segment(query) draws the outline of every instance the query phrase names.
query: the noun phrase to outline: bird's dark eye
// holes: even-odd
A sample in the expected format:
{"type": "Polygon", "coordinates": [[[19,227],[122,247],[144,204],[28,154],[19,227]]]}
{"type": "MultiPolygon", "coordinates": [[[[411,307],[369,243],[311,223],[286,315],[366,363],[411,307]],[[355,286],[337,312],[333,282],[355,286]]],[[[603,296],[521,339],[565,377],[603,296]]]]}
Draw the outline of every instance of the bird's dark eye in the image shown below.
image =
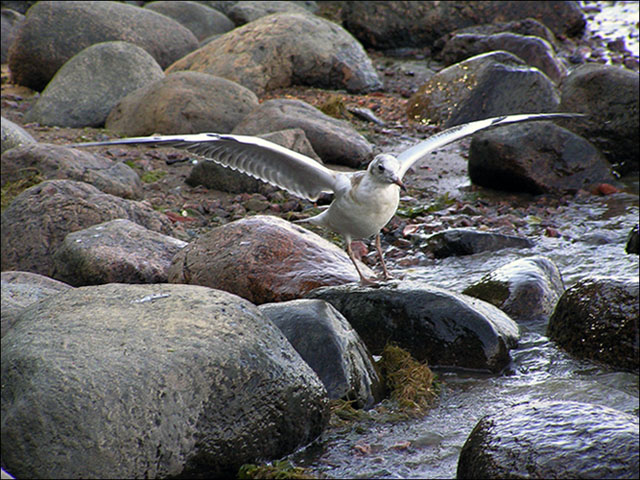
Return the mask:
{"type": "Polygon", "coordinates": [[[378,169],[381,173],[382,172],[385,170],[385,167],[382,165],[378,165],[378,169]]]}

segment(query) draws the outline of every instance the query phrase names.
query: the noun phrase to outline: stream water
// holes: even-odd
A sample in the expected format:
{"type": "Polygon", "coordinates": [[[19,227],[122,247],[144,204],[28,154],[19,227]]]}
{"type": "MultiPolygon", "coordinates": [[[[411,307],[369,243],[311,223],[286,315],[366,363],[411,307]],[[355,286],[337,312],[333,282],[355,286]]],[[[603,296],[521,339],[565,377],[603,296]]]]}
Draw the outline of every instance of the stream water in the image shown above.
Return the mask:
{"type": "MultiPolygon", "coordinates": [[[[518,348],[512,350],[513,364],[510,373],[497,376],[455,372],[436,372],[442,387],[437,405],[422,417],[399,422],[371,419],[354,423],[348,427],[329,429],[317,442],[289,457],[295,464],[307,468],[309,473],[332,478],[455,478],[459,454],[468,435],[481,417],[535,400],[564,400],[603,405],[636,415],[639,408],[639,375],[614,370],[589,362],[572,359],[545,336],[547,318],[534,323],[520,324],[522,335],[518,348]]],[[[404,279],[424,282],[459,292],[485,274],[519,258],[541,254],[553,260],[561,272],[566,289],[584,278],[603,275],[638,281],[639,256],[624,252],[628,234],[637,222],[639,213],[638,177],[626,178],[624,192],[604,197],[579,197],[552,220],[562,235],[554,238],[541,235],[533,239],[537,246],[528,250],[508,249],[496,252],[426,261],[417,266],[402,271],[404,279]]],[[[590,18],[590,27],[599,29],[603,37],[625,36],[630,49],[637,54],[638,2],[587,2],[601,4],[603,11],[590,18]]]]}

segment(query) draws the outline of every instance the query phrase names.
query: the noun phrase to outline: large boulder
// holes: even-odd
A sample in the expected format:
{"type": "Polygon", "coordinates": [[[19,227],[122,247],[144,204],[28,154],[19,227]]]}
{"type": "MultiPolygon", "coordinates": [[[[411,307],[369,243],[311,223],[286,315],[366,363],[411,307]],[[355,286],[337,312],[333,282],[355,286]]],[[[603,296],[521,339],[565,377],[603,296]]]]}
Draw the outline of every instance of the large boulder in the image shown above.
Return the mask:
{"type": "Polygon", "coordinates": [[[410,119],[424,123],[432,123],[445,128],[481,119],[517,113],[535,113],[555,111],[560,103],[560,97],[553,82],[537,68],[528,66],[519,58],[502,50],[475,56],[446,68],[431,77],[407,102],[407,112],[410,119]]]}
{"type": "Polygon", "coordinates": [[[639,288],[637,280],[623,280],[606,277],[593,277],[580,281],[565,291],[558,303],[549,321],[547,329],[547,336],[572,355],[604,363],[613,367],[637,372],[640,366],[639,359],[640,352],[639,337],[639,288]]]}
{"type": "Polygon", "coordinates": [[[428,285],[409,282],[387,284],[375,289],[353,285],[319,288],[309,293],[307,297],[323,299],[333,305],[349,322],[358,333],[372,354],[379,355],[388,343],[392,343],[406,350],[418,361],[428,361],[430,366],[436,366],[498,372],[504,369],[511,361],[509,349],[516,347],[519,337],[519,326],[499,309],[481,300],[428,285]]]}
{"type": "Polygon", "coordinates": [[[64,63],[81,51],[93,44],[118,40],[134,44],[146,50],[161,67],[165,68],[178,59],[197,48],[197,39],[189,30],[170,18],[148,10],[119,2],[107,1],[40,1],[31,8],[9,51],[9,66],[14,82],[39,91],[45,87],[64,63]]]}
{"type": "MultiPolygon", "coordinates": [[[[0,129],[1,133],[1,141],[0,145],[1,153],[4,154],[4,152],[20,145],[27,144],[38,143],[31,134],[18,125],[3,117],[1,117],[1,125],[0,129]]],[[[4,166],[2,170],[4,178],[4,166]]]]}
{"type": "Polygon", "coordinates": [[[263,0],[261,1],[241,1],[233,2],[227,13],[230,19],[238,26],[251,22],[268,15],[279,13],[307,13],[311,10],[305,8],[305,2],[283,1],[273,1],[263,0]]]}
{"type": "Polygon", "coordinates": [[[617,182],[611,171],[611,166],[597,149],[586,139],[566,129],[549,122],[534,122],[529,124],[509,125],[473,135],[469,150],[468,172],[470,180],[475,184],[494,189],[530,193],[534,195],[548,193],[562,194],[575,192],[581,189],[590,189],[597,184],[602,183],[612,184],[617,182]]]}
{"type": "Polygon", "coordinates": [[[160,284],[152,285],[111,284],[73,289],[51,297],[27,309],[2,340],[2,462],[18,478],[167,478],[183,474],[187,476],[227,477],[235,473],[240,465],[281,457],[314,440],[328,423],[328,407],[325,389],[315,373],[302,360],[276,326],[266,319],[254,305],[231,294],[197,286],[160,284]]]}
{"type": "Polygon", "coordinates": [[[1,30],[0,28],[1,38],[0,49],[1,63],[4,64],[8,61],[8,54],[9,48],[15,38],[18,31],[24,20],[24,15],[9,8],[4,8],[4,4],[0,12],[1,30]]]}
{"type": "Polygon", "coordinates": [[[20,179],[25,171],[36,171],[44,179],[65,179],[81,181],[90,184],[106,193],[125,198],[135,199],[142,197],[142,183],[137,173],[127,165],[86,151],[53,144],[33,143],[14,148],[2,155],[1,159],[2,175],[2,187],[8,182],[16,181],[20,179]]]}
{"type": "MultiPolygon", "coordinates": [[[[314,233],[277,217],[265,216],[252,216],[218,227],[197,238],[175,256],[169,271],[169,282],[203,285],[227,291],[243,297],[256,304],[298,299],[317,287],[355,282],[360,279],[346,252],[314,233]]],[[[374,276],[373,271],[361,264],[360,269],[368,276],[374,276]]]]}
{"type": "Polygon", "coordinates": [[[357,167],[370,160],[373,149],[372,145],[346,121],[336,119],[325,114],[318,109],[301,100],[285,99],[273,99],[265,101],[241,121],[234,129],[232,133],[244,135],[258,135],[285,129],[296,128],[303,129],[314,150],[324,162],[343,165],[353,167],[357,167]]]}
{"type": "Polygon", "coordinates": [[[370,60],[361,45],[347,32],[335,23],[310,14],[289,14],[285,13],[266,16],[236,29],[210,42],[201,48],[176,62],[167,69],[167,73],[183,70],[191,70],[221,76],[241,84],[260,95],[269,90],[297,84],[333,89],[345,89],[351,92],[363,92],[379,89],[382,85],[370,60]]]}
{"type": "Polygon", "coordinates": [[[199,41],[201,41],[212,35],[225,33],[235,28],[235,24],[224,14],[199,2],[185,1],[154,1],[145,4],[144,8],[170,17],[189,29],[199,41]]]}
{"type": "Polygon", "coordinates": [[[636,172],[640,169],[640,133],[638,127],[640,120],[640,73],[619,67],[595,64],[586,64],[575,69],[562,83],[560,110],[585,113],[585,117],[568,121],[568,128],[588,139],[600,150],[620,174],[636,172]]]}
{"type": "Polygon", "coordinates": [[[44,125],[70,127],[102,127],[110,111],[127,94],[164,77],[164,73],[153,57],[140,47],[127,42],[105,42],[90,46],[73,57],[60,68],[25,117],[25,121],[44,125]]]}
{"type": "Polygon", "coordinates": [[[2,212],[1,223],[2,232],[1,241],[1,270],[23,270],[50,276],[54,275],[53,255],[68,233],[116,218],[127,218],[151,230],[167,234],[171,234],[172,228],[170,220],[164,215],[154,210],[146,203],[129,200],[107,194],[86,183],[69,180],[47,180],[24,191],[2,212]]]}
{"type": "Polygon", "coordinates": [[[520,479],[543,478],[571,479],[578,478],[601,478],[622,479],[637,478],[639,469],[638,455],[639,443],[638,437],[639,429],[637,416],[621,412],[604,406],[573,402],[534,402],[507,409],[482,418],[470,434],[460,453],[457,472],[457,479],[484,479],[505,478],[520,479]]]}
{"type": "Polygon", "coordinates": [[[258,100],[254,93],[239,84],[223,78],[199,72],[177,72],[168,75],[164,78],[132,92],[115,105],[106,120],[106,127],[110,130],[125,136],[143,136],[155,133],[168,134],[183,134],[209,132],[228,133],[248,114],[258,106],[258,100]]]}

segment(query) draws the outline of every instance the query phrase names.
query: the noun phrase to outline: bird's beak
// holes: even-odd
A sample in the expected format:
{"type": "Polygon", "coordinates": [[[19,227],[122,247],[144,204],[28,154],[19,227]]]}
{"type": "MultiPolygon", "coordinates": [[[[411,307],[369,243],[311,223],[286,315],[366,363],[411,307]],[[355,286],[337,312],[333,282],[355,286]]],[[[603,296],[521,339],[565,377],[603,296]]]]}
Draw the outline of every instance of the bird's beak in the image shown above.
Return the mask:
{"type": "Polygon", "coordinates": [[[400,179],[396,179],[393,183],[399,186],[402,191],[406,192],[407,190],[407,189],[403,183],[400,179]]]}

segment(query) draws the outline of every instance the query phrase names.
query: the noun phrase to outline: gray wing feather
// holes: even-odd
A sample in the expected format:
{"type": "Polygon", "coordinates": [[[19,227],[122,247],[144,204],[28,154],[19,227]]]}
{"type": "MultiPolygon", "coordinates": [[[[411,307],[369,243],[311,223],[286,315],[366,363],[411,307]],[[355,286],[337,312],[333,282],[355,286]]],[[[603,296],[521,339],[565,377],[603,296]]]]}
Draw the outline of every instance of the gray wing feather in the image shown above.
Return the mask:
{"type": "Polygon", "coordinates": [[[206,159],[211,160],[223,166],[239,171],[286,190],[298,196],[314,201],[323,192],[335,192],[339,185],[339,172],[330,169],[308,157],[271,142],[256,137],[233,135],[207,134],[158,136],[127,138],[113,141],[76,144],[71,146],[90,146],[128,144],[149,144],[164,145],[187,150],[206,159]]]}
{"type": "Polygon", "coordinates": [[[569,113],[548,113],[544,114],[525,114],[496,117],[464,124],[453,127],[438,133],[399,154],[397,158],[401,165],[398,177],[402,178],[408,169],[417,162],[425,158],[427,154],[436,149],[477,132],[491,127],[526,121],[539,120],[549,120],[561,118],[571,118],[585,116],[581,114],[569,113]]]}

